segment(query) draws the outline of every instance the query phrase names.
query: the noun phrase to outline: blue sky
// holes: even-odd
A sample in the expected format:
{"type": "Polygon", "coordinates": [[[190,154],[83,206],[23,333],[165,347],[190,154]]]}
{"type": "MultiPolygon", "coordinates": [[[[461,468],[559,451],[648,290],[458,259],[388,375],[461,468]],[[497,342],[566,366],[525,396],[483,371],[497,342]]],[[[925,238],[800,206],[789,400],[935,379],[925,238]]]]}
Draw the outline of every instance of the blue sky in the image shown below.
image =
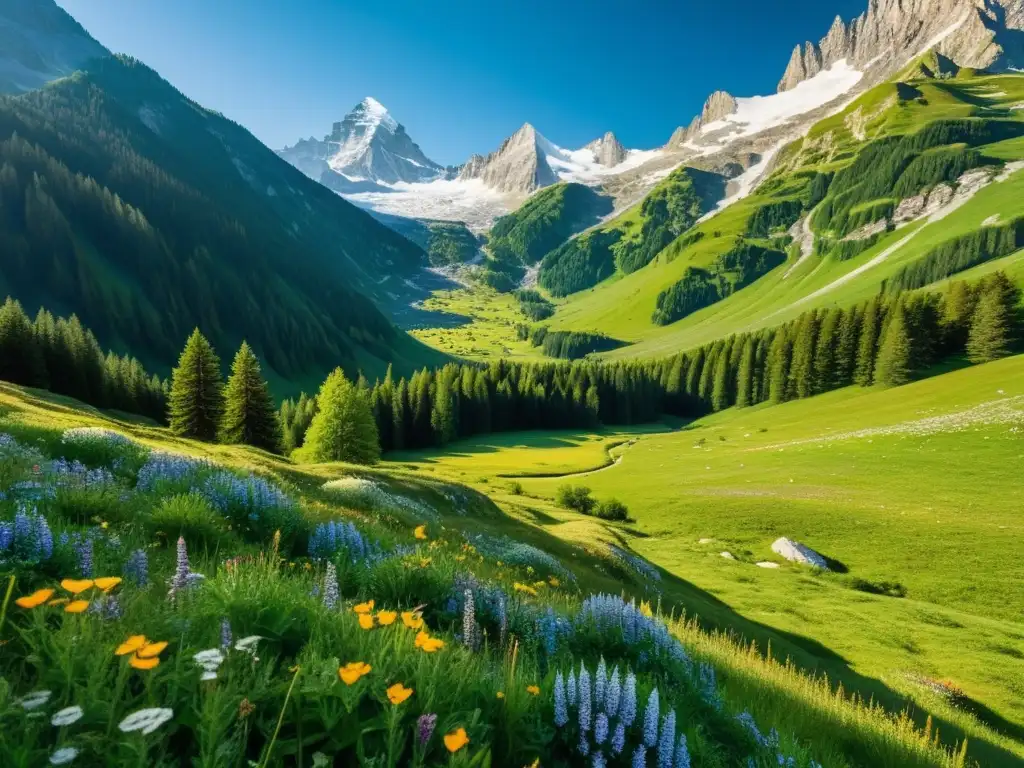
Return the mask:
{"type": "Polygon", "coordinates": [[[554,143],[574,149],[611,129],[631,149],[662,145],[677,125],[688,122],[711,91],[722,88],[738,96],[772,93],[796,42],[823,37],[836,13],[848,19],[863,10],[867,0],[722,0],[715,2],[681,0],[449,0],[57,0],[106,47],[141,58],[191,98],[238,121],[274,149],[311,135],[321,137],[363,97],[370,94],[386,105],[430,158],[442,163],[462,163],[472,152],[488,153],[524,122],[531,122],[554,143]]]}

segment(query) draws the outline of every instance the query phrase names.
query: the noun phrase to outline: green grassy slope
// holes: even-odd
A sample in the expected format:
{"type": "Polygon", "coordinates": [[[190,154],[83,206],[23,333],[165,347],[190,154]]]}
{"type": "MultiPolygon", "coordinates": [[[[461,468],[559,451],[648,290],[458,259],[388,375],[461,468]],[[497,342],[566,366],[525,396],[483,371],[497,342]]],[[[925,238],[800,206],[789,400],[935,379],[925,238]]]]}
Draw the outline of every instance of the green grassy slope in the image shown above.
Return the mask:
{"type": "MultiPolygon", "coordinates": [[[[149,447],[199,456],[241,472],[254,470],[284,486],[311,520],[346,519],[386,543],[411,541],[411,526],[427,520],[433,542],[396,564],[343,580],[344,612],[326,612],[309,592],[312,581],[300,552],[282,552],[300,562],[271,574],[260,571],[262,541],[241,543],[232,532],[223,532],[217,557],[192,544],[192,567],[208,575],[199,597],[172,611],[160,587],[142,595],[127,589],[123,626],[84,616],[92,633],[72,649],[68,631],[54,632],[40,653],[42,675],[34,682],[10,675],[18,695],[30,684],[52,686],[62,697],[70,673],[73,684],[95,684],[105,666],[82,667],[75,653],[120,641],[144,621],[147,634],[172,639],[157,677],[160,703],[185,712],[195,672],[176,662],[209,643],[225,613],[237,634],[259,633],[267,681],[256,686],[232,676],[218,684],[232,695],[247,695],[265,715],[252,723],[250,737],[263,744],[273,730],[289,683],[283,670],[297,659],[303,675],[301,692],[283,721],[281,749],[293,743],[298,713],[306,718],[310,749],[322,739],[315,700],[338,696],[337,660],[366,659],[389,683],[396,675],[416,691],[411,718],[425,706],[441,712],[446,729],[465,723],[476,749],[510,750],[518,765],[536,755],[558,755],[543,724],[550,721],[552,676],[538,671],[528,644],[520,645],[517,663],[499,649],[475,655],[460,648],[449,616],[441,606],[453,575],[468,567],[487,584],[512,591],[512,584],[556,572],[569,573],[558,587],[540,586],[536,598],[516,592],[517,612],[539,607],[572,612],[584,596],[595,591],[652,599],[689,654],[716,667],[726,714],[749,710],[762,728],[779,727],[785,749],[829,766],[959,766],[965,763],[939,750],[920,729],[930,717],[942,743],[952,747],[968,736],[968,764],[1019,765],[1022,745],[988,726],[998,715],[979,709],[986,722],[914,687],[907,697],[900,674],[880,676],[855,648],[839,653],[816,639],[838,615],[847,616],[844,634],[856,647],[864,614],[874,621],[874,598],[822,577],[789,568],[769,573],[701,553],[665,562],[669,570],[642,571],[613,556],[608,545],[660,554],[681,495],[677,486],[651,510],[645,506],[655,461],[633,462],[637,452],[693,433],[620,435],[639,442],[612,449],[623,463],[588,477],[589,484],[629,468],[628,499],[639,522],[636,526],[610,525],[555,509],[540,496],[552,481],[519,480],[530,495],[515,494],[510,480],[474,481],[498,506],[446,476],[445,456],[422,457],[414,464],[389,462],[374,470],[337,464],[302,465],[246,448],[206,445],[170,436],[165,429],[89,409],[67,399],[0,384],[0,429],[55,456],[70,449],[60,436],[66,427],[110,427],[149,447]],[[386,631],[363,632],[357,628],[350,604],[373,597],[384,608],[426,603],[430,630],[450,646],[435,656],[417,655],[386,631]],[[320,490],[323,482],[356,475],[373,479],[392,500],[365,502],[351,492],[320,490]],[[467,565],[461,533],[521,542],[467,565]],[[748,610],[729,590],[749,593],[781,608],[780,613],[748,610]],[[535,706],[524,709],[515,692],[535,679],[542,688],[535,706]],[[237,573],[220,566],[221,558],[243,554],[237,573]],[[846,697],[850,691],[875,700],[870,709],[846,697]],[[493,706],[495,689],[506,691],[512,702],[493,706]],[[56,652],[68,661],[50,670],[46,662],[56,652]],[[181,615],[191,618],[185,630],[169,631],[181,615]],[[882,707],[894,713],[909,707],[910,718],[894,719],[882,707]],[[806,676],[805,671],[826,672],[831,682],[806,676]],[[675,575],[689,567],[695,572],[686,581],[675,575]],[[796,666],[783,666],[770,659],[788,657],[796,666]],[[791,631],[777,628],[784,619],[794,622],[791,631]],[[847,693],[835,693],[834,682],[841,681],[847,693]],[[747,647],[754,639],[763,652],[747,647]]],[[[963,633],[985,632],[985,640],[1014,647],[1005,620],[979,621],[936,605],[923,605],[910,614],[931,634],[921,640],[932,675],[944,672],[930,645],[942,633],[961,641],[963,633]]],[[[78,498],[131,548],[142,543],[153,504],[167,491],[133,496],[134,523],[129,526],[112,495],[100,487],[78,498]]],[[[692,699],[684,720],[693,751],[716,764],[732,765],[744,759],[720,750],[744,750],[742,735],[729,735],[692,699]]],[[[6,623],[24,633],[6,651],[18,658],[44,635],[18,610],[6,623]]],[[[173,550],[156,546],[151,553],[152,579],[160,584],[173,566],[173,550]]],[[[544,435],[522,435],[521,446],[549,446],[535,457],[546,464],[560,448],[544,435]]],[[[600,646],[611,663],[622,652],[597,635],[576,651],[586,660],[600,646]]],[[[191,719],[176,721],[173,750],[195,744],[191,719]]],[[[375,680],[361,699],[369,717],[385,687],[375,680]]],[[[231,733],[232,723],[203,708],[204,718],[231,733]]],[[[123,712],[135,694],[115,696],[110,705],[123,712]]],[[[670,697],[676,706],[688,696],[679,679],[670,697]]],[[[562,468],[593,461],[589,453],[571,456],[562,468]]],[[[42,509],[58,526],[69,525],[48,503],[42,509]]],[[[15,717],[17,702],[0,698],[0,711],[15,717]]],[[[507,445],[495,444],[487,452],[501,464],[507,445]]],[[[107,760],[120,765],[122,756],[115,737],[107,760]]],[[[729,535],[722,515],[712,517],[718,535],[729,535]]],[[[118,557],[102,550],[99,567],[107,569],[118,557]]],[[[518,468],[528,467],[531,456],[519,447],[518,468]]],[[[928,398],[917,393],[901,406],[925,404],[928,398]]],[[[893,598],[877,598],[879,609],[892,610],[893,598]]],[[[955,681],[969,680],[970,659],[955,681]]],[[[789,406],[774,410],[786,424],[789,406]]],[[[75,732],[91,733],[91,718],[75,732]]],[[[758,415],[773,427],[770,410],[758,415]]],[[[19,596],[33,586],[19,581],[19,596]]],[[[157,735],[149,743],[167,750],[157,735]]],[[[798,434],[780,427],[778,437],[798,434]]],[[[895,604],[915,607],[912,597],[895,604]]]]}
{"type": "MultiPolygon", "coordinates": [[[[1024,100],[1024,76],[1006,75],[939,81],[915,81],[911,87],[885,83],[860,97],[842,112],[816,125],[804,140],[783,150],[773,175],[751,196],[698,226],[707,236],[682,249],[672,245],[643,270],[573,297],[562,304],[551,322],[552,329],[602,330],[635,343],[608,356],[648,356],[691,347],[734,332],[776,322],[810,307],[852,303],[876,292],[884,280],[947,238],[978,230],[996,214],[1005,222],[1021,214],[1021,173],[986,188],[941,221],[915,223],[887,234],[870,249],[848,260],[814,254],[796,264],[796,257],[750,286],[667,327],[658,327],[650,320],[659,293],[680,279],[688,267],[709,265],[747,225],[753,213],[773,195],[798,186],[802,175],[812,172],[831,172],[848,164],[863,147],[882,137],[913,132],[936,120],[978,117],[1019,123],[1021,112],[1011,108],[1024,100]]],[[[1024,157],[1024,141],[1012,138],[977,147],[987,157],[1001,161],[1014,161],[1024,157]]]]}
{"type": "MultiPolygon", "coordinates": [[[[1000,745],[1024,759],[1024,710],[1020,674],[1024,648],[1024,603],[1016,586],[1024,577],[1018,553],[1024,542],[1015,493],[1024,452],[1024,357],[949,373],[894,390],[847,389],[783,406],[724,411],[674,433],[645,435],[612,451],[620,461],[595,473],[597,438],[547,433],[482,447],[453,445],[450,453],[422,457],[430,474],[504,492],[494,497],[529,508],[549,531],[574,541],[585,541],[605,526],[552,506],[556,488],[567,482],[587,485],[598,499],[615,497],[626,501],[637,525],[611,528],[645,557],[721,601],[726,610],[770,629],[772,645],[781,644],[798,659],[866,692],[873,680],[930,707],[939,682],[963,692],[954,718],[978,740],[1000,745]],[[839,562],[846,573],[819,575],[786,563],[772,552],[769,545],[781,535],[801,541],[839,562]],[[587,475],[542,479],[502,479],[568,465],[587,475]],[[525,497],[509,493],[512,481],[521,484],[525,497]],[[781,564],[777,570],[755,566],[761,560],[781,564]]],[[[997,751],[988,756],[994,766],[1015,762],[997,751]]]]}

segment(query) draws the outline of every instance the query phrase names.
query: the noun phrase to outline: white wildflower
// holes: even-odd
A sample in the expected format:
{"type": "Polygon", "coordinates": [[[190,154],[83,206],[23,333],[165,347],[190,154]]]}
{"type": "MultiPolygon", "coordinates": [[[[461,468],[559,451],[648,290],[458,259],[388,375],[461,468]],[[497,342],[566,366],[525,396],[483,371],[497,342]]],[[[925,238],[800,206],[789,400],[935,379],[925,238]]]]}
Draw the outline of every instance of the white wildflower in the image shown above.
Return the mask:
{"type": "Polygon", "coordinates": [[[50,754],[49,762],[54,765],[64,765],[73,761],[78,756],[78,750],[73,747],[63,747],[50,754]]]}
{"type": "Polygon", "coordinates": [[[47,703],[53,693],[48,690],[34,691],[22,698],[20,702],[22,707],[27,710],[37,709],[47,703]]]}
{"type": "Polygon", "coordinates": [[[146,708],[135,712],[124,718],[119,724],[119,729],[123,732],[141,731],[145,735],[153,732],[173,717],[173,710],[166,708],[146,708]]]}
{"type": "Polygon", "coordinates": [[[254,635],[239,639],[234,646],[235,650],[243,651],[251,654],[255,654],[257,643],[263,639],[262,636],[254,635]]]}
{"type": "Polygon", "coordinates": [[[55,713],[51,719],[51,724],[56,727],[66,726],[72,724],[82,718],[84,713],[80,706],[74,705],[63,709],[55,713]]]}

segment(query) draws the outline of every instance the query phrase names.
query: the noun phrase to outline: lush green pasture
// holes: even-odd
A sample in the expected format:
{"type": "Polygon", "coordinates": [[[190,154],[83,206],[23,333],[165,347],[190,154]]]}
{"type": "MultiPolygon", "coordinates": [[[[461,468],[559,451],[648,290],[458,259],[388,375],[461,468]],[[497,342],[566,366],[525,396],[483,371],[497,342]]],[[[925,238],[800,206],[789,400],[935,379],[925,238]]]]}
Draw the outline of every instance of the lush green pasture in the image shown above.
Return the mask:
{"type": "MultiPolygon", "coordinates": [[[[557,535],[581,543],[614,533],[643,555],[722,604],[705,612],[704,619],[735,613],[727,622],[746,631],[758,624],[795,651],[798,660],[843,678],[862,676],[861,690],[872,691],[869,680],[927,703],[934,699],[928,688],[941,681],[964,691],[967,708],[1018,741],[1012,751],[1024,756],[1024,751],[1024,598],[1019,585],[1024,582],[1024,530],[1018,500],[1024,460],[1024,356],[958,371],[893,390],[848,389],[785,405],[723,412],[671,433],[644,436],[623,451],[618,465],[570,482],[587,484],[598,498],[617,497],[628,503],[636,526],[606,526],[553,507],[552,498],[565,479],[521,479],[526,496],[496,495],[557,535]],[[818,574],[782,561],[769,547],[781,535],[799,540],[838,562],[844,573],[818,574]],[[849,436],[852,431],[890,427],[892,432],[849,436]],[[960,413],[929,428],[922,420],[960,413]],[[779,569],[757,567],[759,560],[781,564],[779,569]]],[[[437,457],[432,461],[436,473],[463,472],[472,480],[464,458],[437,457]]],[[[509,449],[519,468],[533,468],[520,449],[509,449]]],[[[551,448],[537,451],[538,463],[556,464],[551,448]]],[[[978,727],[974,737],[999,741],[987,728],[978,727]]],[[[564,464],[573,464],[578,448],[566,446],[564,464]]],[[[488,468],[504,463],[488,456],[488,468]]]]}

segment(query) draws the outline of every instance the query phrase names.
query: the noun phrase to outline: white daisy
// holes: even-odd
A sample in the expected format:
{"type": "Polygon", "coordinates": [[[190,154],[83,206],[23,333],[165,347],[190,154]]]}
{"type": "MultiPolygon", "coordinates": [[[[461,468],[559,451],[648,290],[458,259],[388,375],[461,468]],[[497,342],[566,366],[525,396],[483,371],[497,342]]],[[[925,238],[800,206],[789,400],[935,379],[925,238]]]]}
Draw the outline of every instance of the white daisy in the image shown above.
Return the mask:
{"type": "Polygon", "coordinates": [[[166,708],[146,708],[135,712],[124,718],[119,724],[119,729],[124,732],[140,731],[144,734],[150,734],[173,717],[173,710],[166,708]]]}
{"type": "Polygon", "coordinates": [[[48,690],[34,691],[22,698],[20,702],[22,707],[27,710],[35,709],[47,703],[53,693],[48,690]]]}
{"type": "Polygon", "coordinates": [[[251,653],[255,653],[257,643],[263,638],[261,636],[253,635],[241,639],[236,642],[234,648],[237,650],[251,653]]]}
{"type": "Polygon", "coordinates": [[[216,667],[223,663],[225,657],[219,648],[213,648],[196,653],[193,658],[198,664],[204,667],[216,667]]]}
{"type": "Polygon", "coordinates": [[[63,709],[54,714],[51,719],[51,725],[58,727],[69,725],[80,719],[84,713],[80,706],[75,705],[63,709]]]}
{"type": "Polygon", "coordinates": [[[78,750],[73,747],[63,747],[52,753],[49,759],[49,762],[54,765],[64,765],[73,761],[78,756],[78,750]]]}

